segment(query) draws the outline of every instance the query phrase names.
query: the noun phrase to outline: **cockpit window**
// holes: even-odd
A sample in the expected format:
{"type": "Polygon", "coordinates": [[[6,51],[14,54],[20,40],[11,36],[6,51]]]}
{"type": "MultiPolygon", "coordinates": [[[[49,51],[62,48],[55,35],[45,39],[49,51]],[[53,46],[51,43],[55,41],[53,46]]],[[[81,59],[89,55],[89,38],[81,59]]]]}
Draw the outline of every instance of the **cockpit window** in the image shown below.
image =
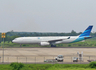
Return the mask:
{"type": "Polygon", "coordinates": [[[16,40],[17,40],[17,38],[13,39],[16,40]]]}
{"type": "Polygon", "coordinates": [[[16,40],[20,38],[18,38],[13,39],[16,40]]]}

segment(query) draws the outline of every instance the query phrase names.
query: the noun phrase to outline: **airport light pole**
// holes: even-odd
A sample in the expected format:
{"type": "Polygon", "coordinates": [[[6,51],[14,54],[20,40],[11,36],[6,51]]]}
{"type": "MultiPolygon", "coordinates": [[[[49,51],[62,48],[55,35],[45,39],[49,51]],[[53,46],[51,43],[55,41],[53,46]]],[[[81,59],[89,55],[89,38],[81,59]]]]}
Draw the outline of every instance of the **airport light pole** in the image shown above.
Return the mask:
{"type": "Polygon", "coordinates": [[[1,37],[3,40],[3,46],[2,44],[3,50],[2,59],[2,63],[4,63],[4,43],[5,33],[3,33],[2,32],[1,37]]]}

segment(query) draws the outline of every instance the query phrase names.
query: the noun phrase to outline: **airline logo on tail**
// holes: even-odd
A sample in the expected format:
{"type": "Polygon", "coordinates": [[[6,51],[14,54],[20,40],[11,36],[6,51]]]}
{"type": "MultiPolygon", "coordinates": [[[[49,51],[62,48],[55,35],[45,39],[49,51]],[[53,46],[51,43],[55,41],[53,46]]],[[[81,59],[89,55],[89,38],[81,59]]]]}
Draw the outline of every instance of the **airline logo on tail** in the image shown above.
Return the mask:
{"type": "Polygon", "coordinates": [[[93,27],[94,26],[90,26],[78,37],[89,36],[90,36],[91,31],[93,27]]]}
{"type": "Polygon", "coordinates": [[[81,34],[79,36],[76,40],[71,43],[81,41],[87,39],[92,38],[90,35],[91,31],[93,27],[92,25],[90,26],[81,34]]]}

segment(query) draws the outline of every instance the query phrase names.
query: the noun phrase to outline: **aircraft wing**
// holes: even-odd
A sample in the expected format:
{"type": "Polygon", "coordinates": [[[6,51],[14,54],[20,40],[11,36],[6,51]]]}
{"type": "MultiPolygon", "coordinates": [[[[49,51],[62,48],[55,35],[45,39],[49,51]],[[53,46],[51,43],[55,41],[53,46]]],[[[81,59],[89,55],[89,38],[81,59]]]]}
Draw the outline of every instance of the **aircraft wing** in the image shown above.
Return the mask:
{"type": "Polygon", "coordinates": [[[55,40],[57,39],[53,40],[47,41],[51,43],[53,42],[62,41],[63,40],[70,39],[70,37],[69,37],[65,39],[59,39],[55,40]]]}
{"type": "Polygon", "coordinates": [[[65,39],[59,39],[57,40],[51,40],[47,42],[52,42],[61,41],[65,39]]]}

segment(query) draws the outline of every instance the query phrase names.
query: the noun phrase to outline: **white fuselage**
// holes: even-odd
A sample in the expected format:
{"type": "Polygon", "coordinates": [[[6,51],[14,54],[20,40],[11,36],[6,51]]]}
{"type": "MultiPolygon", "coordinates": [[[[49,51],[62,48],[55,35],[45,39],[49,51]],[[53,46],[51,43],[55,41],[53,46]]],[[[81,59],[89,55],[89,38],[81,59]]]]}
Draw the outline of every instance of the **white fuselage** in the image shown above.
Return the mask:
{"type": "Polygon", "coordinates": [[[12,42],[23,44],[40,44],[42,42],[47,42],[51,41],[60,40],[55,42],[54,41],[55,44],[64,43],[68,43],[72,42],[78,38],[78,36],[55,36],[51,37],[53,36],[49,36],[47,37],[23,37],[15,38],[12,42]],[[70,37],[70,39],[67,38],[70,37]],[[61,40],[59,39],[63,39],[61,40]]]}

